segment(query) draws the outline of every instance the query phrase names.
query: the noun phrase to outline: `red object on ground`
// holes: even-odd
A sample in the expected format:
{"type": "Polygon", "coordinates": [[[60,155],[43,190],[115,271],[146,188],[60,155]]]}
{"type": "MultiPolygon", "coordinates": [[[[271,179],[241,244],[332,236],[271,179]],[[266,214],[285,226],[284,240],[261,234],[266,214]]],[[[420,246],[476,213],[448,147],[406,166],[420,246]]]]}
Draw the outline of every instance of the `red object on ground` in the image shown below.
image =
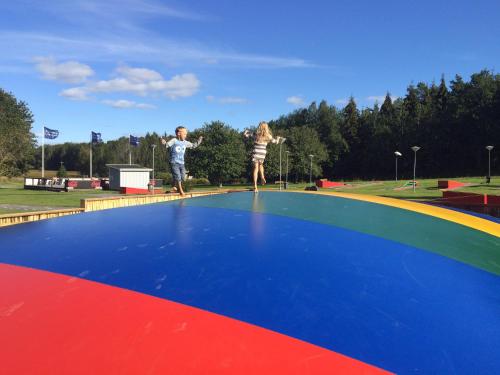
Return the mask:
{"type": "Polygon", "coordinates": [[[0,279],[3,283],[0,293],[0,360],[3,374],[238,374],[388,374],[388,372],[332,351],[259,327],[196,308],[124,289],[65,275],[0,263],[0,279]]]}
{"type": "Polygon", "coordinates": [[[452,180],[438,180],[438,188],[441,189],[453,189],[467,185],[464,183],[452,180]]]}
{"type": "Polygon", "coordinates": [[[486,195],[487,203],[489,206],[495,206],[500,207],[500,196],[496,195],[486,195]]]}
{"type": "Polygon", "coordinates": [[[322,188],[327,188],[343,186],[345,185],[344,183],[328,181],[329,180],[317,180],[316,182],[316,186],[322,188]]]}
{"type": "Polygon", "coordinates": [[[122,187],[120,193],[123,194],[150,194],[150,191],[147,189],[132,188],[126,187],[122,187]]]}
{"type": "Polygon", "coordinates": [[[488,205],[488,196],[485,194],[479,194],[467,192],[463,192],[443,191],[443,198],[447,204],[452,205],[484,205],[488,205]]]}

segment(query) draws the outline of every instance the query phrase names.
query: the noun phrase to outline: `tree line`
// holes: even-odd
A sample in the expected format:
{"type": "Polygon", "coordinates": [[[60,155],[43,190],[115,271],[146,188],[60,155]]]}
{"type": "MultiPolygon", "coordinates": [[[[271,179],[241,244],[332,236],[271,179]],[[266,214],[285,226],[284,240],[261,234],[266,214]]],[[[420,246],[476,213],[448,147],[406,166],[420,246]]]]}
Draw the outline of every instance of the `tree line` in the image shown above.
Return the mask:
{"type": "MultiPolygon", "coordinates": [[[[382,105],[375,103],[372,107],[360,108],[352,96],[344,108],[338,108],[323,100],[269,121],[273,134],[287,138],[282,147],[282,170],[285,175],[287,150],[289,165],[289,180],[294,181],[308,180],[312,155],[312,176],[336,179],[394,179],[395,150],[403,154],[398,161],[399,178],[410,178],[413,173],[414,152],[410,148],[415,145],[421,147],[417,154],[417,177],[449,177],[487,175],[488,162],[487,144],[500,147],[500,75],[486,70],[473,74],[467,82],[458,75],[447,85],[443,76],[440,82],[409,84],[405,96],[393,100],[388,92],[382,105]]],[[[191,175],[208,178],[212,184],[244,179],[250,176],[252,141],[243,137],[242,132],[220,121],[212,121],[188,133],[188,139],[195,139],[202,134],[205,141],[196,149],[187,151],[186,162],[191,175]]],[[[31,130],[32,116],[24,103],[10,100],[8,107],[20,109],[22,121],[4,120],[10,116],[2,116],[5,99],[0,100],[0,127],[1,132],[0,151],[0,172],[5,175],[21,174],[32,164],[36,169],[41,167],[41,151],[35,146],[31,130]],[[25,134],[21,141],[13,135],[8,138],[4,135],[3,128],[10,129],[11,134],[25,134]],[[3,149],[4,143],[11,144],[10,139],[17,139],[18,145],[3,149]]],[[[89,143],[65,143],[45,146],[46,169],[58,169],[62,161],[67,170],[76,170],[87,176],[89,172],[89,143]]],[[[155,144],[155,170],[157,174],[168,170],[168,153],[159,140],[160,134],[152,132],[141,137],[139,147],[132,147],[132,162],[152,167],[152,150],[151,145],[155,144]]],[[[93,146],[94,173],[99,176],[107,176],[106,164],[128,163],[128,137],[93,146]]],[[[269,144],[266,162],[266,174],[271,181],[279,176],[279,146],[269,144]]],[[[497,171],[498,149],[491,153],[492,175],[497,171]]]]}

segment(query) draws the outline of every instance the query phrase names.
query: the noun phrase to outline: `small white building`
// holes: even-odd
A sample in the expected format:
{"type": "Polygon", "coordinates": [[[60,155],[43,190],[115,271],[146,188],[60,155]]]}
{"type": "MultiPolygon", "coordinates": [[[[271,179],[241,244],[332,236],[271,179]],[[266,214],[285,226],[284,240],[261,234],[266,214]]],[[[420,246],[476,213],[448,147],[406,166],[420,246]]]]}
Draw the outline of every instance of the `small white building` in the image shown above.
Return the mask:
{"type": "Polygon", "coordinates": [[[152,169],[143,167],[135,164],[108,164],[106,165],[109,169],[109,185],[110,190],[120,190],[123,188],[148,189],[148,185],[150,181],[150,173],[152,169]]]}

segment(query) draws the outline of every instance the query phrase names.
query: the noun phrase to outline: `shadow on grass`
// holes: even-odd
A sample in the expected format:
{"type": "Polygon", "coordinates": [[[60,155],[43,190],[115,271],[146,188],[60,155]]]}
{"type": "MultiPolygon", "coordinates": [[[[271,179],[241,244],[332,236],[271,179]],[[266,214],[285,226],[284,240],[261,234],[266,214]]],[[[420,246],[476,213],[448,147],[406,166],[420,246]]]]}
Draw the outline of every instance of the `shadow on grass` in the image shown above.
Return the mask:
{"type": "Polygon", "coordinates": [[[467,186],[468,189],[481,188],[500,188],[500,185],[484,184],[477,185],[467,186]]]}
{"type": "Polygon", "coordinates": [[[390,198],[406,200],[427,200],[431,201],[432,200],[441,199],[441,197],[433,195],[419,195],[415,194],[417,195],[405,196],[397,196],[385,195],[381,195],[379,196],[390,198]]]}

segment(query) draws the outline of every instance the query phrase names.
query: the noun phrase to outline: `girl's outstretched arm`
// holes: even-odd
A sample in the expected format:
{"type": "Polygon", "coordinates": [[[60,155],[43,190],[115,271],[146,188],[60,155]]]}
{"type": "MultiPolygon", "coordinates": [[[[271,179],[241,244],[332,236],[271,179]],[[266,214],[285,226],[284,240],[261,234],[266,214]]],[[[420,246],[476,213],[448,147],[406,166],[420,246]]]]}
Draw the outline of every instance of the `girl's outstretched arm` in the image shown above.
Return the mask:
{"type": "Polygon", "coordinates": [[[271,141],[271,143],[278,144],[282,143],[287,139],[279,136],[275,137],[277,138],[272,138],[271,141]]]}

